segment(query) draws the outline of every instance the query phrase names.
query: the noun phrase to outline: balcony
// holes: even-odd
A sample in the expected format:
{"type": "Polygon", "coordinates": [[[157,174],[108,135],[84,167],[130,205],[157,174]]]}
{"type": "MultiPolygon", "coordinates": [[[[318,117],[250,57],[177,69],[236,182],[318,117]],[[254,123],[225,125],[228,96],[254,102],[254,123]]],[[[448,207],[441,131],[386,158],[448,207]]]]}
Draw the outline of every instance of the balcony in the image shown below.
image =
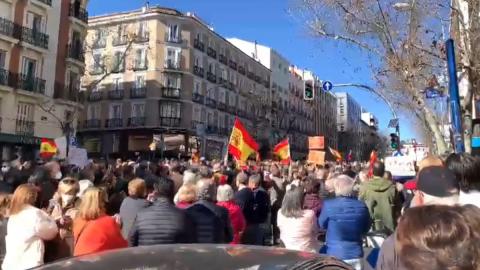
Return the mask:
{"type": "Polygon", "coordinates": [[[9,37],[17,39],[19,38],[17,34],[18,32],[16,31],[18,28],[19,27],[12,22],[12,21],[2,18],[0,18],[0,34],[2,34],[9,37]]]}
{"type": "Polygon", "coordinates": [[[226,88],[233,91],[234,89],[235,91],[235,87],[234,83],[230,82],[228,82],[226,86],[226,88]]]}
{"type": "Polygon", "coordinates": [[[128,41],[126,37],[124,36],[118,36],[114,38],[113,37],[112,44],[114,46],[122,46],[127,45],[128,41]]]}
{"type": "Polygon", "coordinates": [[[71,85],[65,87],[63,84],[55,83],[54,92],[54,98],[57,99],[62,99],[71,101],[76,102],[80,100],[80,91],[78,87],[79,86],[71,85]]]}
{"type": "Polygon", "coordinates": [[[21,36],[20,38],[22,41],[30,44],[44,49],[48,49],[49,37],[47,34],[40,32],[37,30],[22,26],[20,27],[21,31],[21,36]]]}
{"type": "Polygon", "coordinates": [[[87,101],[95,102],[93,101],[98,101],[102,100],[103,96],[103,93],[100,91],[94,91],[90,92],[87,99],[89,100],[87,101]]]}
{"type": "Polygon", "coordinates": [[[133,66],[133,70],[135,71],[139,71],[148,70],[148,64],[146,60],[145,58],[145,60],[141,61],[143,60],[135,60],[135,62],[133,66]]]}
{"type": "Polygon", "coordinates": [[[131,88],[130,91],[130,98],[134,99],[139,98],[144,98],[146,97],[146,93],[147,91],[146,87],[137,87],[135,88],[131,88]]]}
{"type": "Polygon", "coordinates": [[[172,70],[179,70],[181,69],[180,64],[178,61],[173,61],[168,59],[167,61],[166,59],[165,65],[165,69],[172,70]]]}
{"type": "Polygon", "coordinates": [[[209,97],[206,97],[206,103],[205,105],[212,108],[216,108],[216,100],[213,99],[209,97]]]}
{"type": "Polygon", "coordinates": [[[93,50],[94,49],[98,49],[105,48],[106,46],[106,38],[101,38],[97,39],[92,45],[93,50]]]}
{"type": "Polygon", "coordinates": [[[229,62],[229,67],[234,70],[237,70],[237,63],[231,60],[229,62]]]}
{"type": "Polygon", "coordinates": [[[78,61],[83,63],[84,64],[85,59],[83,49],[81,45],[79,44],[68,44],[67,47],[67,57],[78,61]]]}
{"type": "Polygon", "coordinates": [[[249,71],[247,74],[247,77],[252,80],[256,79],[255,78],[255,74],[254,73],[249,71]]]}
{"type": "Polygon", "coordinates": [[[0,68],[0,85],[9,86],[14,87],[15,77],[15,75],[11,72],[7,70],[0,68]]]}
{"type": "Polygon", "coordinates": [[[35,77],[29,76],[25,74],[21,74],[20,73],[17,87],[20,89],[34,93],[45,94],[45,85],[46,81],[42,79],[35,77]]]}
{"type": "Polygon", "coordinates": [[[115,89],[117,90],[112,90],[108,91],[108,98],[111,100],[119,100],[123,99],[124,95],[124,90],[122,89],[115,89]]]}
{"type": "Polygon", "coordinates": [[[209,71],[207,73],[207,80],[213,83],[216,83],[217,79],[216,75],[209,71]]]}
{"type": "Polygon", "coordinates": [[[264,86],[267,88],[270,88],[270,80],[265,80],[264,82],[264,86]]]}
{"type": "Polygon", "coordinates": [[[204,126],[204,123],[200,121],[192,120],[192,124],[191,122],[192,128],[193,130],[197,130],[198,127],[200,127],[204,126]]]}
{"type": "Polygon", "coordinates": [[[28,136],[34,136],[34,130],[35,124],[33,121],[29,121],[17,119],[16,122],[15,132],[17,135],[28,136]]]}
{"type": "Polygon", "coordinates": [[[130,117],[128,120],[128,126],[131,127],[140,127],[145,126],[146,121],[146,117],[130,117]]]}
{"type": "Polygon", "coordinates": [[[144,43],[149,41],[149,32],[140,32],[142,33],[137,33],[137,34],[134,40],[135,43],[144,43]]]}
{"type": "Polygon", "coordinates": [[[110,118],[112,119],[107,119],[105,125],[106,128],[116,128],[123,127],[123,119],[121,118],[110,118]]]}
{"type": "Polygon", "coordinates": [[[222,54],[220,54],[219,57],[219,62],[225,64],[223,65],[228,65],[228,61],[226,56],[222,54]]]}
{"type": "Polygon", "coordinates": [[[194,48],[202,52],[204,52],[205,48],[205,47],[204,43],[200,40],[198,39],[194,39],[194,48]]]}
{"type": "Polygon", "coordinates": [[[202,78],[204,77],[205,71],[203,67],[195,66],[194,65],[193,72],[194,74],[202,78]]]}
{"type": "Polygon", "coordinates": [[[179,99],[181,96],[180,90],[179,88],[169,87],[163,87],[162,90],[162,97],[167,98],[179,99]]]}
{"type": "Polygon", "coordinates": [[[256,75],[254,79],[257,83],[261,83],[262,81],[261,77],[256,75]]]}
{"type": "Polygon", "coordinates": [[[236,113],[236,106],[234,105],[230,106],[228,106],[227,111],[231,114],[235,115],[236,113]]]}
{"type": "Polygon", "coordinates": [[[72,17],[73,17],[81,21],[86,24],[88,24],[88,11],[80,7],[75,7],[75,5],[71,4],[70,3],[69,16],[72,17]]]}
{"type": "Polygon", "coordinates": [[[181,120],[181,118],[167,117],[160,117],[160,124],[161,126],[172,127],[176,127],[180,126],[181,120]]]}
{"type": "Polygon", "coordinates": [[[246,73],[245,68],[242,66],[238,66],[238,72],[243,75],[247,74],[246,73]]]}
{"type": "Polygon", "coordinates": [[[210,47],[208,47],[207,50],[207,55],[212,58],[216,59],[217,55],[216,50],[210,47]]]}
{"type": "Polygon", "coordinates": [[[99,119],[88,119],[90,120],[86,120],[84,124],[84,128],[88,129],[99,128],[101,127],[101,120],[99,119]]]}
{"type": "Polygon", "coordinates": [[[184,41],[181,37],[177,36],[172,36],[167,34],[165,34],[165,42],[176,44],[183,44],[184,42],[184,41]]]}
{"type": "Polygon", "coordinates": [[[192,97],[192,101],[198,103],[202,104],[204,103],[205,97],[202,95],[197,93],[193,93],[192,97]]]}
{"type": "Polygon", "coordinates": [[[213,125],[207,125],[207,127],[205,131],[208,134],[214,134],[218,133],[218,127],[213,125]]]}
{"type": "Polygon", "coordinates": [[[218,76],[218,84],[225,85],[225,87],[228,83],[227,79],[224,78],[220,76],[219,78],[218,76]]]}
{"type": "Polygon", "coordinates": [[[226,104],[222,102],[218,102],[217,108],[222,111],[226,111],[226,104]]]}
{"type": "Polygon", "coordinates": [[[47,5],[51,7],[52,5],[52,0],[35,0],[45,5],[47,5]]]}
{"type": "Polygon", "coordinates": [[[118,62],[118,61],[114,63],[112,69],[111,68],[111,73],[123,73],[125,70],[125,61],[118,62]]]}

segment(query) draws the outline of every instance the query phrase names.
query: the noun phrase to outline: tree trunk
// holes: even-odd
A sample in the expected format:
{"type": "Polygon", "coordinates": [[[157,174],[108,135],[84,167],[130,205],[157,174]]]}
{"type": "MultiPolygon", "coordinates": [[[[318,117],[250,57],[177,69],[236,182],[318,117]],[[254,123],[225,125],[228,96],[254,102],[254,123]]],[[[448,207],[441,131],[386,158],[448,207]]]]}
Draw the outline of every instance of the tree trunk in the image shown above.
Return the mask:
{"type": "Polygon", "coordinates": [[[424,106],[423,111],[425,115],[425,120],[428,125],[429,128],[433,134],[435,139],[436,151],[437,154],[440,155],[446,153],[448,149],[441,130],[434,116],[428,107],[424,106]]]}
{"type": "Polygon", "coordinates": [[[472,121],[471,110],[467,110],[464,112],[463,119],[464,140],[465,152],[467,153],[471,153],[472,151],[471,136],[472,138],[472,121]]]}

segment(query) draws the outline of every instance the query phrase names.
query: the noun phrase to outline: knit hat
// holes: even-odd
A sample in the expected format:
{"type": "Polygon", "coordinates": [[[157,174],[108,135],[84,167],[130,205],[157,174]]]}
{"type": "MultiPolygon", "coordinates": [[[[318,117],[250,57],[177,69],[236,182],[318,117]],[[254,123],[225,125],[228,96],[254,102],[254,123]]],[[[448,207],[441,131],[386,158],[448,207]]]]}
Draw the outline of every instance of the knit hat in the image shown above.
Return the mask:
{"type": "Polygon", "coordinates": [[[428,167],[421,170],[418,176],[417,189],[429,195],[439,197],[448,197],[454,195],[458,192],[459,185],[458,181],[453,173],[449,169],[439,166],[434,166],[432,167],[428,167]]]}

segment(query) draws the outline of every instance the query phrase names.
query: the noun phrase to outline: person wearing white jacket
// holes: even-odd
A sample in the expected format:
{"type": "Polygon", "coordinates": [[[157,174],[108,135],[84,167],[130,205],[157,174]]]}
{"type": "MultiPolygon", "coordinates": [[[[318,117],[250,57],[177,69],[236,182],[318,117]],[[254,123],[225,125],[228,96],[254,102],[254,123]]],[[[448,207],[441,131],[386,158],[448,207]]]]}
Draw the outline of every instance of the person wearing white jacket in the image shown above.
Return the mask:
{"type": "Polygon", "coordinates": [[[54,219],[50,217],[47,213],[33,206],[37,198],[37,192],[34,186],[27,184],[23,184],[16,189],[13,195],[10,208],[10,214],[7,226],[7,234],[5,238],[6,246],[6,254],[2,266],[2,270],[20,270],[32,268],[43,264],[44,252],[45,248],[44,244],[44,240],[51,240],[57,235],[58,231],[57,225],[54,219]]]}

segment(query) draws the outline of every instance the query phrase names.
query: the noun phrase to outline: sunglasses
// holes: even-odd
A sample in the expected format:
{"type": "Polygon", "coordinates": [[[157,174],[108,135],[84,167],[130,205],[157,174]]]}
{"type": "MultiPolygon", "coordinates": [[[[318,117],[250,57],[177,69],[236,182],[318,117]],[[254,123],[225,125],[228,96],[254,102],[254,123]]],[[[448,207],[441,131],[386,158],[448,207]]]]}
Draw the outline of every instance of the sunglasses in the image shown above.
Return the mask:
{"type": "Polygon", "coordinates": [[[75,184],[76,182],[76,180],[72,179],[66,179],[62,180],[62,183],[67,184],[75,184]]]}

